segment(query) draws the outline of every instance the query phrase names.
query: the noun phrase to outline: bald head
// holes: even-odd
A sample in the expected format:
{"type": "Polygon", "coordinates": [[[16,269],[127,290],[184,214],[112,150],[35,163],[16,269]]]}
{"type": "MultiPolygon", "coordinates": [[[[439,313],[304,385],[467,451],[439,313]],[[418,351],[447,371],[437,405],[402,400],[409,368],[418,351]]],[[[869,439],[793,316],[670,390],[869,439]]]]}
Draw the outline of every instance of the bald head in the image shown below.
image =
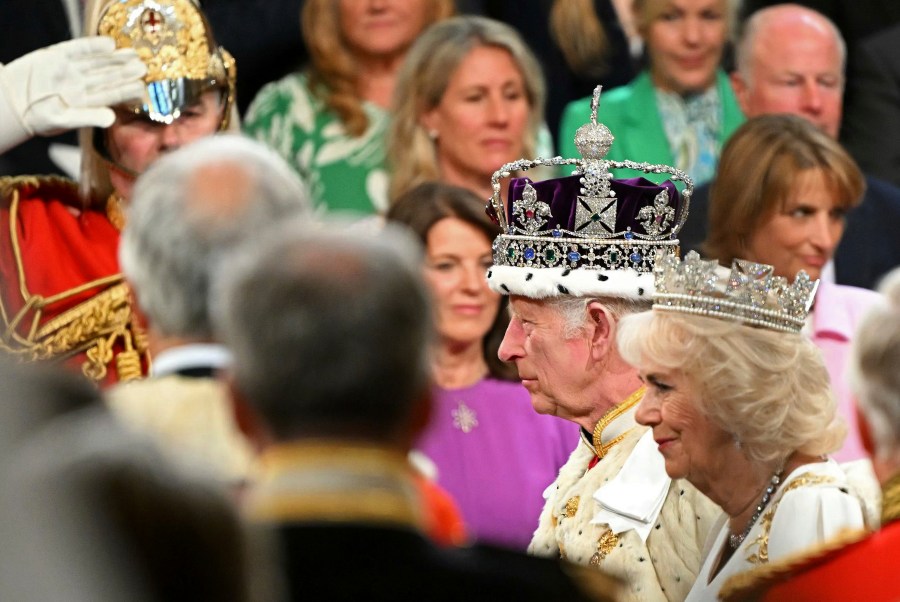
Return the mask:
{"type": "Polygon", "coordinates": [[[833,138],[837,137],[840,126],[844,77],[845,45],[840,33],[832,22],[823,15],[811,9],[795,4],[780,4],[756,12],[749,18],[737,47],[736,59],[737,71],[732,74],[732,84],[740,106],[747,117],[781,113],[795,114],[809,120],[833,138]]]}

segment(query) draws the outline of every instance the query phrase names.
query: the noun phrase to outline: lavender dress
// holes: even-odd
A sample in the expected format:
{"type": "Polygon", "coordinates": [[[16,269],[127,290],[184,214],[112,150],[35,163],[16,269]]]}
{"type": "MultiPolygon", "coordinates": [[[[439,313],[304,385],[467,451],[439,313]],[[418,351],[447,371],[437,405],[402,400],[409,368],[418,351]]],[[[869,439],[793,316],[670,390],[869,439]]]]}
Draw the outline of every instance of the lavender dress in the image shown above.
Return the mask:
{"type": "Polygon", "coordinates": [[[531,406],[529,393],[519,383],[487,378],[470,387],[453,390],[435,389],[435,406],[431,423],[415,446],[438,466],[438,483],[456,499],[471,534],[479,541],[525,551],[537,524],[544,501],[541,493],[552,483],[578,441],[578,425],[559,418],[537,414],[531,406]]]}

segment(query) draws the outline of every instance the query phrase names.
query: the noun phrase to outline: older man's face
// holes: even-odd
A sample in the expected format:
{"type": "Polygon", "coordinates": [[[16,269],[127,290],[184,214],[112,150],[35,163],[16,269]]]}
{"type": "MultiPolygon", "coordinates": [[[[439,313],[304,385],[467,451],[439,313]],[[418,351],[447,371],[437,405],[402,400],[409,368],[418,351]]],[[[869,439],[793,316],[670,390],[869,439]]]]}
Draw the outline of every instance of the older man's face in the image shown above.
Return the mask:
{"type": "Polygon", "coordinates": [[[594,378],[590,370],[592,363],[590,337],[585,333],[577,333],[571,338],[565,338],[565,321],[556,308],[544,302],[517,296],[510,296],[511,319],[498,353],[501,360],[515,362],[523,385],[529,391],[534,409],[539,413],[553,415],[572,420],[589,415],[595,406],[595,400],[590,399],[590,384],[594,378]]]}
{"type": "Polygon", "coordinates": [[[825,24],[806,15],[787,16],[761,24],[750,52],[747,74],[735,73],[731,79],[741,108],[747,117],[769,114],[785,113],[798,115],[810,121],[832,137],[837,138],[841,122],[843,81],[843,66],[840,48],[831,29],[825,24]]]}

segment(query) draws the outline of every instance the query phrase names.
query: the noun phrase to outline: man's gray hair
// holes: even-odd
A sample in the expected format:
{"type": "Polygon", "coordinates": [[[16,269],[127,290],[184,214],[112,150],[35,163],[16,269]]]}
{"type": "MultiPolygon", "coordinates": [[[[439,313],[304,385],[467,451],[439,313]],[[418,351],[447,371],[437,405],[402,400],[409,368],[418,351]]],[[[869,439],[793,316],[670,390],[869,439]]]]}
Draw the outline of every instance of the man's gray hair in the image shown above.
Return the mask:
{"type": "Polygon", "coordinates": [[[744,23],[735,47],[735,65],[736,69],[745,82],[750,85],[752,80],[750,65],[757,37],[767,18],[777,11],[781,11],[787,8],[797,8],[814,15],[829,27],[838,46],[841,59],[840,72],[844,74],[846,58],[846,43],[838,27],[826,16],[811,8],[797,4],[785,3],[762,8],[752,13],[744,23]]]}
{"type": "Polygon", "coordinates": [[[428,352],[432,339],[432,321],[427,292],[420,273],[421,247],[411,236],[392,225],[376,233],[347,231],[346,225],[310,229],[306,223],[287,223],[261,244],[241,248],[216,279],[213,312],[220,336],[234,355],[233,372],[237,388],[262,417],[277,438],[288,439],[305,435],[358,437],[368,439],[390,438],[408,425],[414,405],[429,390],[430,370],[428,352]]]}
{"type": "Polygon", "coordinates": [[[890,457],[895,461],[900,461],[900,372],[897,368],[900,364],[900,267],[889,273],[878,287],[884,297],[878,305],[870,309],[857,330],[852,347],[850,366],[850,382],[860,408],[871,430],[877,455],[885,458],[890,457]]]}
{"type": "Polygon", "coordinates": [[[138,179],[130,206],[119,252],[121,266],[135,293],[138,304],[153,328],[163,335],[211,339],[213,334],[208,311],[210,273],[225,252],[243,240],[265,238],[265,230],[293,215],[309,213],[310,205],[306,191],[298,177],[280,157],[262,144],[238,135],[220,135],[202,139],[161,158],[138,179]]]}
{"type": "Polygon", "coordinates": [[[561,296],[549,299],[549,304],[554,307],[563,319],[564,327],[563,335],[565,339],[570,339],[581,334],[588,323],[587,305],[593,301],[597,301],[606,307],[616,320],[631,314],[649,310],[652,302],[648,299],[630,299],[614,297],[583,297],[561,296]]]}

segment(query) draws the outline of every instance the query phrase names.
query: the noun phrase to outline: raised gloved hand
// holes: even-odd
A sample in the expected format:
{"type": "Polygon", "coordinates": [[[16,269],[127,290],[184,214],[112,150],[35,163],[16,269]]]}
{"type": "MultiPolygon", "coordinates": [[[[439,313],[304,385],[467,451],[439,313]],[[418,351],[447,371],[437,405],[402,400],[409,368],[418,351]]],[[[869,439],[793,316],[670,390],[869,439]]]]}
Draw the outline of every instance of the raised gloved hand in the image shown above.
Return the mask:
{"type": "Polygon", "coordinates": [[[50,135],[70,129],[89,126],[108,127],[114,122],[115,115],[109,106],[139,99],[144,95],[144,84],[141,78],[146,72],[146,67],[133,49],[116,49],[114,41],[107,37],[87,37],[64,42],[31,52],[6,65],[0,65],[0,153],[35,135],[50,135]]]}

